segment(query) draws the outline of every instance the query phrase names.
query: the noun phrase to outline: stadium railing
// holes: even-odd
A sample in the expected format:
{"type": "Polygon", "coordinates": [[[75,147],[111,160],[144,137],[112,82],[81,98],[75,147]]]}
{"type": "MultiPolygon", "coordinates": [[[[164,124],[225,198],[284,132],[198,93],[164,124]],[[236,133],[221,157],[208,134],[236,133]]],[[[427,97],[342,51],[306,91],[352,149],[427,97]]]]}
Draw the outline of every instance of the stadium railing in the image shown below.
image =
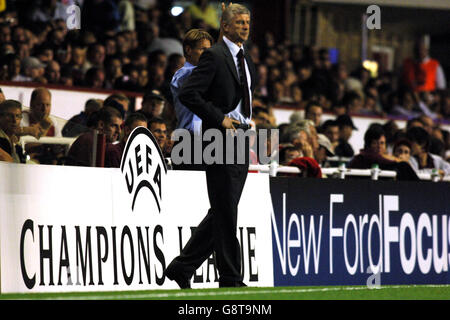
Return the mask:
{"type": "MultiPolygon", "coordinates": [[[[340,166],[341,167],[327,168],[321,168],[323,174],[329,177],[344,179],[348,176],[369,177],[373,180],[378,180],[378,178],[388,178],[395,179],[397,175],[396,171],[386,170],[381,170],[377,168],[367,169],[350,169],[340,166]]],[[[275,163],[271,163],[270,165],[249,165],[249,171],[256,171],[262,173],[268,173],[272,176],[275,176],[279,173],[301,174],[301,170],[297,167],[283,166],[279,166],[275,163]]],[[[438,175],[435,174],[419,173],[418,176],[421,180],[442,181],[450,182],[450,176],[446,176],[441,179],[438,175]]]]}

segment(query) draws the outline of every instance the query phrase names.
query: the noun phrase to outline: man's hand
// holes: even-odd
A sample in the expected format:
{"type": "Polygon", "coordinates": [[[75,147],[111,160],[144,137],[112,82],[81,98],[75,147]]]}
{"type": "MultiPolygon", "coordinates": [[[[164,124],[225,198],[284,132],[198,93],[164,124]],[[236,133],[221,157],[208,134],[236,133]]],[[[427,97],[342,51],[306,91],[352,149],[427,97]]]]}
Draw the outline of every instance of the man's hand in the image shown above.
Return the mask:
{"type": "Polygon", "coordinates": [[[228,118],[230,117],[225,116],[222,122],[222,127],[226,129],[233,129],[231,130],[236,131],[236,129],[233,124],[240,124],[240,122],[234,119],[228,118]]]}
{"type": "Polygon", "coordinates": [[[22,127],[22,129],[19,135],[22,136],[29,135],[34,137],[38,139],[42,136],[43,132],[43,129],[37,124],[35,125],[34,125],[26,127],[22,127]]]}

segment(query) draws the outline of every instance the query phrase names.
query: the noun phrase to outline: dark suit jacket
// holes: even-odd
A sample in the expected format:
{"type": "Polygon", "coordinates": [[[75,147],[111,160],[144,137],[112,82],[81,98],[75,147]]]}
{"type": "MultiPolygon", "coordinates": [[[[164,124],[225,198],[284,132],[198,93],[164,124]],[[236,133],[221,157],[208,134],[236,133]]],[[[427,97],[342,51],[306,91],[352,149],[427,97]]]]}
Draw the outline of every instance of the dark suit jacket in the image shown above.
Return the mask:
{"type": "MultiPolygon", "coordinates": [[[[203,120],[203,130],[210,128],[222,128],[221,124],[226,113],[230,112],[236,108],[243,95],[237,70],[232,56],[227,46],[223,41],[220,41],[201,54],[198,66],[194,70],[189,78],[184,83],[179,95],[180,102],[203,120]]],[[[249,68],[251,79],[251,93],[253,94],[256,83],[256,69],[250,57],[244,48],[245,58],[249,68]]]]}

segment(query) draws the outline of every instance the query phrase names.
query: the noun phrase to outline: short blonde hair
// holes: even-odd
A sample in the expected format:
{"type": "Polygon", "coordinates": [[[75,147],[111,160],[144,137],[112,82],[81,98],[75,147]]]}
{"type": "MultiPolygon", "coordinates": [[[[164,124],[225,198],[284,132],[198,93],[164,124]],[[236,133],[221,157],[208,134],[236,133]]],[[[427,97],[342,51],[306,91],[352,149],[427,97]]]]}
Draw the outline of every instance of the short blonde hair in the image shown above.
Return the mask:
{"type": "Polygon", "coordinates": [[[183,40],[183,51],[185,56],[186,54],[186,47],[188,46],[192,48],[196,46],[198,42],[205,39],[210,41],[211,45],[214,43],[212,36],[209,33],[202,29],[190,29],[186,34],[183,40]]]}

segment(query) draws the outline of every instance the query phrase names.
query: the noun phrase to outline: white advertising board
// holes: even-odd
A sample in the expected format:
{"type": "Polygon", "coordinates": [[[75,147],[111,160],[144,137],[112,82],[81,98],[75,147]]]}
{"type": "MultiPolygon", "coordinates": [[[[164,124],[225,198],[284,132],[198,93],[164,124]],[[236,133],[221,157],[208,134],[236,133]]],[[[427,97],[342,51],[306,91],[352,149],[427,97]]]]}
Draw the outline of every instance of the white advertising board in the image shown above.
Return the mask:
{"type": "MultiPolygon", "coordinates": [[[[130,147],[129,157],[124,157],[124,170],[118,169],[0,163],[0,251],[1,293],[99,291],[163,289],[179,288],[176,284],[163,276],[163,270],[180,251],[180,244],[185,244],[191,235],[191,228],[196,227],[207,213],[209,203],[204,172],[165,171],[153,146],[147,154],[140,155],[136,150],[146,150],[142,141],[130,147]],[[151,181],[148,187],[137,190],[142,181],[151,181]]],[[[244,281],[252,286],[273,286],[273,272],[271,226],[270,214],[272,210],[268,174],[249,174],[240,202],[237,235],[241,245],[244,281]]],[[[218,287],[218,278],[211,258],[197,270],[191,281],[193,288],[218,287]]]]}

